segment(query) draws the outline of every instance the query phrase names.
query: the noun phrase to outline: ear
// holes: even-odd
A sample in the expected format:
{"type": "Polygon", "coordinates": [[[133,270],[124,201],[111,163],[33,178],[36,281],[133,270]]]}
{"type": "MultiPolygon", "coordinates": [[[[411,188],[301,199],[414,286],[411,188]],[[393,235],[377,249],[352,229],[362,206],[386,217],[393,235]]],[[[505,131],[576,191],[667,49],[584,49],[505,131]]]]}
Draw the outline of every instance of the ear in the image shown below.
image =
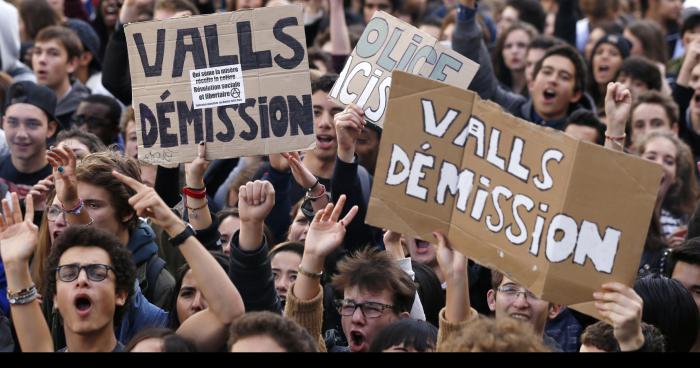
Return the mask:
{"type": "Polygon", "coordinates": [[[136,214],[137,213],[133,212],[129,214],[122,217],[121,222],[124,224],[128,223],[136,214]]]}
{"type": "Polygon", "coordinates": [[[88,67],[92,60],[93,60],[93,56],[91,52],[84,51],[86,52],[83,52],[79,59],[79,65],[81,66],[88,67]]]}
{"type": "Polygon", "coordinates": [[[128,291],[117,291],[115,297],[115,304],[118,306],[124,306],[127,300],[128,296],[128,291]]]}
{"type": "Polygon", "coordinates": [[[492,289],[490,289],[487,293],[487,301],[489,308],[492,312],[495,312],[496,308],[496,302],[495,297],[496,299],[495,291],[492,289]]]}
{"type": "Polygon", "coordinates": [[[583,94],[583,92],[584,91],[580,90],[576,92],[571,96],[570,103],[577,103],[581,98],[583,94]]]}
{"type": "Polygon", "coordinates": [[[548,314],[548,319],[551,320],[557,317],[560,312],[562,311],[563,307],[561,304],[558,304],[550,303],[548,314]]]}
{"type": "Polygon", "coordinates": [[[53,137],[58,129],[58,123],[55,121],[57,120],[51,120],[46,128],[46,137],[49,138],[53,137]]]}
{"type": "Polygon", "coordinates": [[[80,57],[78,56],[71,58],[67,61],[67,67],[66,69],[69,74],[70,74],[74,73],[78,66],[80,61],[80,57]]]}

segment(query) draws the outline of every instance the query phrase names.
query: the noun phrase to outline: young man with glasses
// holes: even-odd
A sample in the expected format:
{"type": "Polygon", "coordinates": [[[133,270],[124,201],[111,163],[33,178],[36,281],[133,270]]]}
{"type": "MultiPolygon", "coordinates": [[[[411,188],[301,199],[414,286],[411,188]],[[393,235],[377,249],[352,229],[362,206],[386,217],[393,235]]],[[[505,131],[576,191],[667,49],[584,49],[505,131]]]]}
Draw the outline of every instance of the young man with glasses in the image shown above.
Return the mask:
{"type": "MultiPolygon", "coordinates": [[[[59,237],[53,247],[48,261],[47,276],[48,283],[44,296],[52,299],[63,320],[67,348],[60,350],[73,352],[86,351],[104,352],[119,351],[123,348],[116,338],[114,326],[119,322],[128,304],[142,305],[146,302],[138,290],[134,294],[135,267],[130,254],[115,236],[94,226],[71,226],[59,237]]],[[[170,244],[178,248],[190,266],[194,277],[208,303],[208,307],[192,316],[177,328],[178,334],[196,343],[198,351],[214,351],[223,347],[227,333],[227,326],[244,313],[243,301],[236,288],[214,258],[195,237],[191,226],[184,223],[152,189],[134,179],[113,171],[113,175],[136,193],[129,199],[137,215],[148,217],[171,237],[170,244]]],[[[23,220],[16,194],[13,194],[13,212],[5,201],[3,205],[5,221],[0,222],[0,249],[7,266],[8,293],[12,307],[12,316],[22,351],[53,351],[53,342],[37,298],[37,290],[30,275],[28,263],[38,241],[38,228],[32,223],[33,207],[32,195],[27,197],[26,214],[23,220]]]]}
{"type": "Polygon", "coordinates": [[[552,348],[559,350],[557,342],[545,334],[545,326],[548,320],[554,319],[558,315],[563,306],[537,298],[534,294],[497,271],[492,271],[492,289],[488,291],[487,296],[489,307],[495,314],[496,319],[508,317],[531,324],[536,334],[543,337],[545,344],[552,348]]]}
{"type": "MultiPolygon", "coordinates": [[[[384,252],[371,249],[365,249],[341,260],[337,267],[338,273],[332,277],[332,287],[343,291],[343,298],[335,302],[341,317],[342,327],[351,352],[367,352],[373,339],[382,328],[402,318],[408,318],[416,292],[416,285],[391,257],[384,252]]],[[[320,284],[325,259],[342,243],[346,230],[346,225],[350,223],[357,213],[358,207],[354,205],[343,219],[339,220],[346,199],[343,194],[335,205],[331,203],[317,213],[308,231],[304,252],[296,281],[287,293],[287,302],[285,308],[285,316],[296,321],[306,328],[312,336],[319,337],[319,347],[321,351],[327,350],[321,336],[323,313],[323,289],[320,284]]]]}

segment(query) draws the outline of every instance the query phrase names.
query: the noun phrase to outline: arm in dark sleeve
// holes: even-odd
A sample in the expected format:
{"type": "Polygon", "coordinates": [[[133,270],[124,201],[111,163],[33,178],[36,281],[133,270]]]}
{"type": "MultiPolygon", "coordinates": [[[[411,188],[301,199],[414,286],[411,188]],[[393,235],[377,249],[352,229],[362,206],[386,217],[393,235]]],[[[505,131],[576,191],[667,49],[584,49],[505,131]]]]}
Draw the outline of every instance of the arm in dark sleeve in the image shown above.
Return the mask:
{"type": "Polygon", "coordinates": [[[283,240],[286,232],[291,224],[290,211],[291,213],[291,202],[289,196],[289,192],[291,176],[291,172],[281,172],[271,167],[263,176],[262,180],[270,181],[275,190],[275,204],[270,213],[265,219],[265,223],[273,235],[274,240],[283,240]]]}
{"type": "Polygon", "coordinates": [[[459,4],[458,9],[456,28],[452,38],[452,46],[455,51],[477,63],[480,67],[470,85],[469,89],[477,92],[482,99],[489,99],[497,103],[507,110],[510,110],[511,106],[524,98],[508,92],[501,88],[493,70],[491,59],[487,48],[483,40],[481,31],[475,19],[476,10],[459,4]]]}
{"type": "Polygon", "coordinates": [[[363,194],[358,172],[359,168],[357,157],[356,155],[353,163],[347,163],[341,160],[336,155],[336,160],[331,185],[332,202],[336,203],[342,194],[346,194],[346,202],[342,213],[342,217],[346,214],[352,206],[357,205],[359,209],[357,214],[350,224],[348,224],[343,246],[348,251],[352,251],[362,246],[371,240],[371,231],[370,226],[364,223],[368,205],[365,201],[363,194]]]}
{"type": "Polygon", "coordinates": [[[219,231],[218,232],[219,223],[216,216],[212,214],[212,223],[206,229],[197,230],[195,236],[200,243],[209,251],[221,251],[222,247],[220,239],[221,235],[219,231]]]}
{"type": "Polygon", "coordinates": [[[240,293],[243,300],[246,312],[257,311],[269,311],[280,314],[282,313],[281,303],[275,289],[274,280],[269,259],[267,255],[268,251],[268,246],[267,239],[263,238],[263,243],[258,250],[251,252],[244,251],[240,249],[239,240],[239,230],[233,236],[231,240],[231,248],[229,274],[230,278],[240,293]]]}
{"type": "Polygon", "coordinates": [[[674,100],[678,106],[679,110],[679,136],[684,137],[690,134],[688,124],[686,112],[690,104],[690,102],[694,93],[693,89],[689,87],[683,86],[673,83],[672,88],[672,94],[674,100]]]}
{"type": "Polygon", "coordinates": [[[556,15],[555,23],[554,36],[562,39],[574,47],[576,47],[576,24],[577,20],[576,11],[576,0],[559,0],[559,9],[556,15]]]}
{"type": "Polygon", "coordinates": [[[105,56],[102,62],[102,85],[125,105],[130,105],[132,100],[131,89],[131,82],[127,46],[125,33],[123,25],[119,24],[117,28],[110,38],[105,51],[105,56]]]}
{"type": "Polygon", "coordinates": [[[181,199],[179,189],[179,167],[171,168],[166,168],[158,165],[154,188],[155,190],[165,202],[171,208],[177,205],[177,204],[181,199]]]}

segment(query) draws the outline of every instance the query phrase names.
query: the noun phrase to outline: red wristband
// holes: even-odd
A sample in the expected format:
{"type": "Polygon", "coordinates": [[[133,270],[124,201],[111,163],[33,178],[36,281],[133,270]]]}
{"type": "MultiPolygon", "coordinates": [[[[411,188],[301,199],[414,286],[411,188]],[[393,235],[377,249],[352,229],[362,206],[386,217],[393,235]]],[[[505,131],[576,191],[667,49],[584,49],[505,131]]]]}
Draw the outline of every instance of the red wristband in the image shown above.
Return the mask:
{"type": "Polygon", "coordinates": [[[191,188],[185,187],[184,187],[182,191],[182,193],[189,197],[197,199],[202,199],[206,197],[206,187],[202,190],[196,190],[191,188]]]}

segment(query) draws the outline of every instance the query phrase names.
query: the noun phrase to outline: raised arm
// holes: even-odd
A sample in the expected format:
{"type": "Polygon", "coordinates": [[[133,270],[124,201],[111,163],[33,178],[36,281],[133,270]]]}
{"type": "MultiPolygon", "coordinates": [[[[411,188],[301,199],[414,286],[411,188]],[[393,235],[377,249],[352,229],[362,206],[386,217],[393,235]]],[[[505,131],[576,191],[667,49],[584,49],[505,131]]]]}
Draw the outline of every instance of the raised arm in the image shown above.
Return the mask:
{"type": "Polygon", "coordinates": [[[198,146],[198,157],[190,163],[185,164],[185,173],[187,193],[192,193],[192,195],[186,194],[185,198],[185,202],[187,209],[189,221],[196,231],[206,229],[212,224],[212,218],[209,210],[204,181],[204,174],[209,166],[210,162],[206,158],[206,146],[204,141],[201,141],[198,146]]]}
{"type": "Polygon", "coordinates": [[[132,100],[131,82],[126,37],[124,29],[124,25],[132,22],[142,21],[151,19],[153,14],[154,0],[126,0],[120,9],[119,20],[117,28],[110,38],[105,49],[105,53],[103,61],[102,85],[125,105],[130,105],[132,100]]]}
{"type": "Polygon", "coordinates": [[[437,350],[440,351],[443,343],[452,338],[463,328],[465,324],[478,317],[478,313],[470,307],[468,274],[467,267],[468,262],[467,257],[456,250],[451,246],[444,234],[437,232],[433,234],[437,240],[438,246],[436,257],[441,270],[444,276],[446,284],[446,305],[444,309],[440,311],[439,320],[439,328],[437,344],[437,350]]]}
{"type": "Polygon", "coordinates": [[[479,94],[482,99],[489,99],[501,105],[504,109],[509,110],[514,103],[524,100],[524,97],[510,93],[500,87],[494,72],[489,52],[483,40],[481,31],[476,21],[476,0],[460,0],[458,8],[456,27],[452,37],[452,47],[457,52],[479,64],[479,69],[471,83],[468,87],[479,94]]]}
{"type": "MultiPolygon", "coordinates": [[[[405,257],[401,241],[402,235],[387,229],[384,235],[383,239],[386,251],[392,259],[396,260],[403,271],[407,273],[413,281],[415,278],[415,274],[413,270],[410,257],[405,257]]],[[[418,291],[416,289],[415,298],[410,313],[410,318],[421,320],[426,320],[426,317],[418,291]]]]}
{"type": "Polygon", "coordinates": [[[348,29],[345,18],[344,1],[342,0],[330,0],[330,29],[331,51],[331,55],[348,55],[352,52],[348,29]]]}
{"type": "Polygon", "coordinates": [[[607,85],[607,91],[605,99],[605,108],[606,116],[608,121],[607,128],[605,135],[605,147],[616,151],[624,152],[626,137],[625,128],[630,115],[631,109],[632,99],[630,91],[620,83],[612,82],[607,85]]]}
{"type": "Polygon", "coordinates": [[[290,152],[281,154],[287,161],[295,180],[300,187],[306,189],[309,198],[310,198],[314,212],[324,208],[329,203],[329,198],[326,194],[326,189],[304,164],[297,152],[290,152]]]}
{"type": "Polygon", "coordinates": [[[366,198],[369,198],[369,193],[363,193],[360,178],[360,170],[365,171],[364,175],[369,175],[364,168],[360,168],[356,155],[356,143],[362,131],[365,127],[364,112],[356,104],[350,104],[341,112],[334,116],[334,120],[338,145],[336,164],[333,172],[331,193],[335,201],[342,195],[346,195],[348,200],[343,211],[348,211],[351,206],[358,206],[358,214],[353,222],[348,225],[348,235],[344,243],[344,250],[352,251],[372,240],[373,229],[364,223],[368,205],[366,198]]]}
{"type": "Polygon", "coordinates": [[[87,211],[82,200],[78,195],[76,169],[77,158],[71,149],[65,146],[51,147],[47,153],[47,158],[52,166],[53,170],[54,183],[56,191],[56,195],[59,200],[64,211],[67,224],[72,225],[91,224],[92,220],[87,211]]]}
{"type": "MultiPolygon", "coordinates": [[[[208,304],[208,308],[190,317],[178,328],[177,333],[189,339],[195,343],[199,351],[213,351],[219,349],[226,337],[229,324],[244,313],[244,306],[240,294],[223,269],[214,258],[194,236],[188,236],[178,247],[191,269],[194,278],[208,304]]],[[[136,194],[129,199],[129,203],[140,217],[148,217],[167,232],[171,239],[185,237],[187,226],[164,202],[153,189],[129,177],[113,171],[113,175],[126,185],[135,190],[136,194]]]]}
{"type": "MultiPolygon", "coordinates": [[[[310,226],[305,243],[305,247],[296,281],[289,290],[285,307],[285,317],[294,320],[304,327],[312,336],[320,338],[323,317],[322,290],[320,283],[322,275],[324,262],[327,256],[340,246],[346,233],[345,225],[351,221],[357,212],[357,207],[353,207],[343,219],[339,220],[340,214],[345,201],[345,196],[341,196],[337,204],[329,203],[327,207],[317,212],[310,226]]],[[[320,339],[319,347],[323,350],[320,339]]]]}
{"type": "Polygon", "coordinates": [[[4,219],[0,215],[0,256],[4,262],[9,296],[19,297],[16,302],[11,303],[11,314],[21,349],[25,352],[53,352],[53,343],[49,329],[40,307],[35,286],[30,274],[29,261],[34,252],[38,238],[38,227],[32,223],[34,207],[31,193],[26,198],[26,212],[23,220],[18,198],[16,193],[12,193],[12,211],[6,198],[2,200],[4,219]]]}
{"type": "Polygon", "coordinates": [[[268,241],[263,235],[264,220],[273,208],[275,201],[275,193],[271,182],[258,180],[241,186],[239,190],[239,216],[241,221],[240,230],[234,234],[231,243],[231,250],[229,274],[230,278],[239,289],[247,312],[265,310],[281,314],[281,304],[275,288],[270,261],[267,255],[268,251],[268,241]]]}
{"type": "Polygon", "coordinates": [[[638,351],[643,347],[645,341],[641,325],[643,306],[643,300],[632,288],[618,282],[602,284],[601,291],[593,293],[595,301],[595,307],[606,322],[613,326],[614,330],[614,335],[619,345],[621,351],[638,351]]]}

